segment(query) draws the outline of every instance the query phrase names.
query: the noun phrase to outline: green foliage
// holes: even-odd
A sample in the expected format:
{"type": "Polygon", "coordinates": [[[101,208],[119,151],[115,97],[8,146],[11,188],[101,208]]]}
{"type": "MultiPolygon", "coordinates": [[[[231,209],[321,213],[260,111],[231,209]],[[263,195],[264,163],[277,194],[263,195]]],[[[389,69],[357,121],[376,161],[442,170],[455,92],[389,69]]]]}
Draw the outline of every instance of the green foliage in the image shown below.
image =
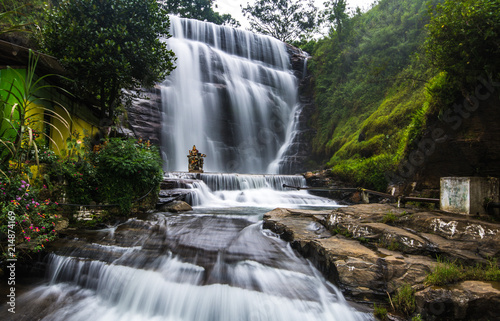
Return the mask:
{"type": "Polygon", "coordinates": [[[64,191],[70,203],[85,205],[92,203],[118,204],[122,214],[129,214],[133,200],[140,198],[152,189],[158,186],[163,176],[162,163],[157,147],[130,139],[123,140],[118,138],[113,138],[105,142],[99,151],[95,152],[91,150],[88,138],[77,140],[81,153],[70,158],[67,157],[59,160],[49,168],[48,179],[53,186],[64,184],[64,191]]]}
{"type": "Polygon", "coordinates": [[[423,321],[423,319],[421,315],[420,314],[416,314],[418,315],[413,316],[411,320],[414,321],[423,321]]]}
{"type": "Polygon", "coordinates": [[[9,181],[5,177],[0,177],[0,245],[1,255],[5,258],[19,258],[26,254],[33,252],[37,252],[43,249],[46,243],[55,239],[57,235],[55,230],[55,226],[59,218],[55,211],[54,204],[51,204],[50,200],[40,200],[39,195],[39,190],[21,178],[23,174],[18,172],[16,176],[9,181]],[[12,250],[14,245],[15,251],[12,250]]]}
{"type": "Polygon", "coordinates": [[[387,186],[387,183],[385,179],[385,173],[392,170],[394,166],[393,156],[386,154],[382,154],[368,158],[354,158],[345,160],[337,159],[339,163],[335,163],[337,160],[333,159],[329,164],[335,164],[332,168],[332,175],[340,179],[341,180],[351,182],[359,186],[385,191],[387,186]]]}
{"type": "Polygon", "coordinates": [[[11,33],[15,33],[19,36],[22,33],[27,33],[36,29],[36,22],[40,19],[39,14],[40,10],[43,6],[43,0],[0,0],[0,35],[3,35],[11,33]]]}
{"type": "Polygon", "coordinates": [[[402,247],[400,243],[394,240],[391,240],[389,244],[386,246],[388,250],[393,251],[399,251],[401,248],[402,247]]]}
{"type": "Polygon", "coordinates": [[[80,93],[99,102],[103,118],[107,112],[107,117],[113,121],[117,109],[125,96],[123,89],[136,90],[145,87],[150,87],[165,78],[173,68],[174,53],[168,49],[166,44],[160,37],[168,38],[169,21],[166,11],[160,7],[155,0],[64,0],[57,7],[47,10],[47,20],[43,30],[43,38],[42,45],[45,51],[58,59],[76,81],[80,93]]]}
{"type": "Polygon", "coordinates": [[[438,257],[438,263],[434,270],[427,276],[425,282],[429,285],[443,285],[450,284],[466,280],[493,281],[500,281],[500,269],[496,258],[490,258],[486,265],[477,264],[476,266],[465,266],[455,261],[452,262],[438,257]]]}
{"type": "Polygon", "coordinates": [[[161,2],[167,12],[178,15],[184,18],[187,18],[210,22],[220,25],[228,25],[234,27],[239,27],[240,23],[235,20],[230,14],[220,14],[214,11],[213,7],[216,0],[168,0],[161,2]]]}
{"type": "MultiPolygon", "coordinates": [[[[315,79],[315,100],[318,108],[313,120],[317,133],[313,140],[313,155],[317,160],[331,159],[327,164],[337,176],[354,184],[384,190],[387,184],[385,172],[391,172],[405,157],[409,147],[423,132],[430,109],[425,85],[433,72],[420,48],[426,37],[425,25],[429,20],[427,0],[409,1],[395,1],[383,0],[366,13],[346,17],[342,1],[331,2],[330,12],[329,19],[333,24],[328,38],[318,40],[309,65],[315,79]]],[[[429,2],[435,4],[437,0],[429,2]]]]}
{"type": "Polygon", "coordinates": [[[441,71],[445,71],[451,78],[451,83],[457,82],[464,87],[470,84],[475,85],[478,76],[485,74],[497,75],[500,71],[500,61],[491,58],[500,56],[500,12],[500,2],[490,0],[447,0],[442,4],[437,5],[432,13],[430,22],[427,26],[429,34],[425,44],[426,50],[434,67],[441,71]]]}
{"type": "Polygon", "coordinates": [[[398,220],[398,218],[395,214],[391,212],[392,213],[386,213],[383,217],[381,222],[385,224],[392,224],[398,220]]]}
{"type": "Polygon", "coordinates": [[[162,178],[162,162],[156,147],[148,144],[137,143],[132,139],[125,140],[117,139],[110,139],[106,144],[104,149],[98,153],[95,160],[97,169],[97,176],[101,184],[100,194],[110,203],[119,204],[122,212],[129,212],[132,201],[158,185],[162,178]]]}
{"type": "Polygon", "coordinates": [[[373,313],[375,317],[381,320],[386,320],[388,312],[386,308],[380,305],[374,304],[374,309],[373,313]]]}
{"type": "Polygon", "coordinates": [[[343,31],[345,24],[349,22],[349,16],[346,10],[347,8],[347,4],[345,0],[331,0],[324,2],[325,9],[320,13],[320,15],[323,23],[327,22],[330,26],[329,29],[331,34],[337,33],[339,35],[343,35],[343,31]]]}
{"type": "Polygon", "coordinates": [[[430,285],[444,285],[457,282],[463,280],[464,275],[463,275],[461,266],[454,262],[452,262],[438,258],[438,264],[435,268],[433,272],[426,277],[426,283],[430,285]]]}
{"type": "Polygon", "coordinates": [[[396,295],[392,299],[395,310],[400,312],[408,316],[412,314],[416,310],[415,295],[415,291],[410,284],[405,284],[398,289],[396,295]]]}
{"type": "MultiPolygon", "coordinates": [[[[0,89],[0,110],[2,114],[0,121],[0,127],[2,131],[0,133],[0,172],[6,176],[4,171],[9,167],[9,163],[14,163],[19,168],[24,162],[29,161],[34,155],[36,163],[38,163],[39,145],[36,140],[41,127],[45,125],[49,127],[60,134],[60,130],[50,122],[45,121],[44,117],[47,116],[61,123],[64,127],[69,128],[69,122],[61,115],[49,107],[45,107],[46,103],[54,104],[61,108],[66,114],[67,118],[72,119],[64,106],[53,100],[48,98],[44,98],[43,93],[48,90],[52,90],[57,89],[68,93],[61,88],[48,84],[47,79],[53,75],[45,75],[41,77],[37,77],[35,72],[39,57],[30,51],[28,67],[24,75],[16,70],[11,70],[15,75],[7,90],[4,88],[0,89]]],[[[43,132],[41,133],[46,139],[54,141],[50,136],[43,132]]]]}
{"type": "Polygon", "coordinates": [[[317,9],[314,5],[314,1],[310,0],[306,1],[294,0],[257,0],[252,6],[249,2],[243,10],[244,15],[249,19],[251,30],[262,34],[271,36],[281,41],[286,42],[307,38],[314,30],[316,26],[316,17],[317,9]]]}
{"type": "Polygon", "coordinates": [[[59,156],[52,150],[48,147],[44,139],[37,139],[38,152],[37,155],[36,155],[34,150],[31,150],[30,159],[29,157],[30,162],[35,162],[37,156],[40,164],[51,164],[55,162],[59,159],[59,156]]]}

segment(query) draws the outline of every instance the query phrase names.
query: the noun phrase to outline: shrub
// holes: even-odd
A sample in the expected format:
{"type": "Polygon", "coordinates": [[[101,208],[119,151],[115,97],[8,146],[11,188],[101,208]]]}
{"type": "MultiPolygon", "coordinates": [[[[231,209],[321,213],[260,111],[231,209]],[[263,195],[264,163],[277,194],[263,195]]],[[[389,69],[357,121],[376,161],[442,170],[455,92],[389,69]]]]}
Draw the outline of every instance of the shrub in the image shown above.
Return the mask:
{"type": "Polygon", "coordinates": [[[119,204],[122,212],[129,212],[133,199],[142,196],[153,188],[158,185],[162,178],[162,162],[157,148],[148,144],[144,144],[131,139],[123,140],[114,138],[107,141],[104,148],[96,155],[95,162],[97,170],[97,177],[100,183],[100,193],[111,204],[119,204]]]}
{"type": "Polygon", "coordinates": [[[388,313],[386,308],[382,306],[380,306],[376,304],[374,304],[374,309],[373,313],[375,317],[381,320],[386,320],[387,316],[388,313]]]}
{"type": "Polygon", "coordinates": [[[383,216],[382,221],[382,223],[387,224],[391,224],[397,221],[398,219],[398,217],[393,213],[387,213],[383,216]]]}
{"type": "Polygon", "coordinates": [[[405,284],[398,289],[396,295],[392,299],[395,309],[400,312],[408,316],[412,314],[416,310],[415,295],[414,297],[415,292],[412,288],[410,284],[405,284]]]}

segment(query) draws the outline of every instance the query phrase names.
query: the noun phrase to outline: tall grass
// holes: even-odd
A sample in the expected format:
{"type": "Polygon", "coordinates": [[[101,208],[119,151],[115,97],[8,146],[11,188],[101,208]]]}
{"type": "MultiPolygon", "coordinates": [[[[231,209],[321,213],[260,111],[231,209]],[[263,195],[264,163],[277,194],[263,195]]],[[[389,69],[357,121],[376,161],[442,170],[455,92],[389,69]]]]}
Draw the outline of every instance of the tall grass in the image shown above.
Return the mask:
{"type": "Polygon", "coordinates": [[[428,285],[445,285],[467,280],[486,281],[500,281],[500,271],[497,259],[495,258],[490,258],[486,264],[481,264],[479,263],[474,266],[465,266],[455,261],[452,262],[438,257],[438,263],[434,271],[427,276],[425,282],[428,285]]]}

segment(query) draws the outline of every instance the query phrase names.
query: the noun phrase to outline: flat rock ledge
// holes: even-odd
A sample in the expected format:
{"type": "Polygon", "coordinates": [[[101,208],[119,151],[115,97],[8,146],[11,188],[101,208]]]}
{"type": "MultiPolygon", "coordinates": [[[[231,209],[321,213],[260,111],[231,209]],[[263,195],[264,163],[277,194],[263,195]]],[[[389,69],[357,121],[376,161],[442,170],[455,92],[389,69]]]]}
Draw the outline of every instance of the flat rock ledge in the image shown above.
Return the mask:
{"type": "Polygon", "coordinates": [[[492,282],[466,281],[445,287],[429,287],[424,284],[425,278],[436,266],[438,256],[452,260],[457,260],[467,264],[484,263],[488,257],[500,257],[500,224],[489,223],[463,216],[458,216],[436,211],[421,211],[397,208],[389,204],[362,204],[326,211],[300,210],[279,208],[264,214],[264,226],[278,234],[302,255],[310,260],[324,275],[329,281],[341,288],[346,296],[355,301],[369,303],[387,303],[389,295],[393,296],[398,288],[409,283],[416,291],[417,312],[421,314],[425,320],[500,320],[500,283],[492,282]]]}

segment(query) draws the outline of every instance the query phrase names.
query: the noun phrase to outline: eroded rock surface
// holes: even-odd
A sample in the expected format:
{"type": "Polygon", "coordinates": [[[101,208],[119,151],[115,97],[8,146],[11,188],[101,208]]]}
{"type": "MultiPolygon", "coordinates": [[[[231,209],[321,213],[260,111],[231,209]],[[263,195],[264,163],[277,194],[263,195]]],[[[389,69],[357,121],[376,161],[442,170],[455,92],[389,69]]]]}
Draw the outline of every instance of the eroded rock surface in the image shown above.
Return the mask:
{"type": "MultiPolygon", "coordinates": [[[[269,228],[291,243],[292,247],[311,260],[324,274],[331,281],[343,289],[348,296],[360,301],[386,301],[388,295],[394,295],[399,287],[408,283],[416,289],[420,314],[436,320],[445,320],[450,315],[462,320],[468,320],[473,316],[477,319],[481,319],[478,308],[493,305],[500,300],[500,286],[491,283],[466,281],[449,288],[438,289],[426,286],[424,280],[436,265],[438,256],[472,265],[486,262],[487,258],[500,256],[500,224],[489,223],[463,216],[456,216],[440,212],[420,211],[397,208],[388,204],[361,204],[328,211],[304,211],[278,208],[264,215],[264,227],[269,228]],[[442,303],[446,313],[436,314],[436,307],[442,303]]],[[[500,317],[500,311],[483,318],[491,320],[500,317]]]]}

